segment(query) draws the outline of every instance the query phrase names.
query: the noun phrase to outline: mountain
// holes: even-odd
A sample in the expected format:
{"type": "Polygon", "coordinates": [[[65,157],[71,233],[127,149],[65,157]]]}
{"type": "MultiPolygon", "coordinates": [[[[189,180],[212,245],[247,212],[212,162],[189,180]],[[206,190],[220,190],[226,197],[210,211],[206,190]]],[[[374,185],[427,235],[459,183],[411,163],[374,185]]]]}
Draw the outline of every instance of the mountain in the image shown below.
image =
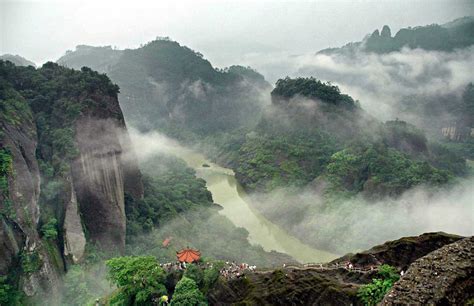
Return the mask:
{"type": "Polygon", "coordinates": [[[229,140],[220,145],[221,150],[216,156],[227,156],[226,162],[234,169],[236,176],[246,189],[267,192],[279,187],[302,187],[314,182],[325,180],[338,194],[345,193],[352,195],[362,193],[369,197],[384,195],[397,196],[407,189],[423,182],[436,185],[445,183],[454,175],[463,175],[465,162],[457,155],[451,155],[450,151],[429,143],[423,132],[412,125],[398,120],[382,123],[370,116],[349,96],[340,92],[339,87],[311,78],[280,79],[271,94],[272,104],[267,108],[255,129],[240,136],[225,136],[229,140]],[[390,175],[395,171],[397,176],[390,175]]]}
{"type": "Polygon", "coordinates": [[[0,55],[0,60],[9,61],[18,66],[31,66],[36,67],[36,65],[32,62],[18,55],[4,54],[5,55],[0,55]]]}
{"type": "Polygon", "coordinates": [[[206,134],[221,130],[225,131],[254,124],[258,118],[264,103],[261,92],[269,92],[270,86],[259,73],[249,68],[238,66],[232,66],[222,70],[216,69],[199,53],[168,39],[157,39],[137,49],[115,50],[109,47],[100,47],[78,46],[75,51],[68,52],[58,60],[59,64],[78,69],[84,66],[106,73],[121,88],[120,101],[127,120],[130,124],[143,130],[157,129],[166,130],[170,133],[176,132],[182,129],[193,133],[206,134]]]}
{"type": "Polygon", "coordinates": [[[426,50],[449,51],[456,49],[469,47],[474,44],[474,17],[471,16],[458,19],[443,25],[432,24],[430,25],[405,28],[400,29],[392,38],[390,27],[385,24],[380,33],[378,29],[368,35],[360,42],[351,42],[340,48],[329,48],[319,51],[319,53],[326,54],[351,54],[356,52],[379,53],[387,53],[400,50],[405,47],[412,49],[419,48],[426,50]]]}
{"type": "Polygon", "coordinates": [[[40,68],[15,66],[10,62],[0,61],[0,147],[1,177],[0,234],[2,245],[0,256],[0,270],[2,275],[8,275],[7,282],[19,285],[26,297],[57,296],[65,266],[83,260],[87,247],[93,245],[105,252],[124,252],[126,224],[124,194],[139,200],[143,195],[143,186],[139,169],[134,159],[122,113],[117,100],[118,87],[105,76],[86,68],[79,71],[65,68],[53,63],[47,63],[40,68]]]}

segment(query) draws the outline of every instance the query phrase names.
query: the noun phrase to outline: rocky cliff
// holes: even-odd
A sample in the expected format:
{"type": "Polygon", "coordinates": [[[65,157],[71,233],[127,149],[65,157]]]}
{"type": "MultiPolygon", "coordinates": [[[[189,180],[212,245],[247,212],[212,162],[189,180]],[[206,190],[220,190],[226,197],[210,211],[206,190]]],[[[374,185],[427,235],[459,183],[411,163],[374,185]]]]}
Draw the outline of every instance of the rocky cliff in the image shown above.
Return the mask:
{"type": "Polygon", "coordinates": [[[399,281],[395,284],[391,291],[387,294],[381,304],[384,305],[404,305],[408,304],[427,305],[464,305],[472,303],[474,296],[474,282],[472,277],[474,274],[474,237],[469,237],[447,245],[438,249],[414,262],[399,281]]]}
{"type": "Polygon", "coordinates": [[[137,199],[143,196],[141,175],[134,157],[117,97],[118,88],[110,83],[107,77],[87,69],[76,71],[48,63],[39,69],[18,67],[8,62],[0,61],[0,170],[0,246],[0,274],[8,276],[8,282],[20,285],[27,296],[54,295],[60,286],[60,277],[69,261],[78,262],[83,258],[87,243],[96,244],[99,249],[112,252],[122,252],[125,244],[126,219],[124,209],[125,192],[137,199]]]}

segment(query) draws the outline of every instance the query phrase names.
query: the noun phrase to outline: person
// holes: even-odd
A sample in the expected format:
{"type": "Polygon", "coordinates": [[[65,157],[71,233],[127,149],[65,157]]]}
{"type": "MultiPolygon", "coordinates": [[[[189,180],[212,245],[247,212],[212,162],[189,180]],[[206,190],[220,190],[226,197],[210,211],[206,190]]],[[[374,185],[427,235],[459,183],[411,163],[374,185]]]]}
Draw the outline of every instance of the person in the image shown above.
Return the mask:
{"type": "Polygon", "coordinates": [[[163,295],[160,299],[160,305],[168,305],[168,301],[169,299],[167,295],[163,295]]]}
{"type": "Polygon", "coordinates": [[[351,269],[353,268],[353,264],[351,263],[349,263],[348,268],[351,269]]]}
{"type": "Polygon", "coordinates": [[[404,275],[404,271],[402,270],[401,269],[400,275],[403,276],[404,275]]]}

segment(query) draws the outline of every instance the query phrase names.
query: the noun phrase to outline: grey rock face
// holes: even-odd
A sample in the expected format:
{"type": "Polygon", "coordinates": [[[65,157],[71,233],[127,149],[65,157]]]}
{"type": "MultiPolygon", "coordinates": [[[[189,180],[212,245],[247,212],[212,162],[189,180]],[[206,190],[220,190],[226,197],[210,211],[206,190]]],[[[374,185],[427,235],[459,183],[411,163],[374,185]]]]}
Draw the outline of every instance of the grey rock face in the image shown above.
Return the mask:
{"type": "Polygon", "coordinates": [[[415,261],[409,268],[406,273],[394,286],[391,291],[387,294],[382,302],[382,305],[405,305],[409,304],[424,305],[463,305],[474,297],[474,283],[471,278],[474,273],[474,237],[469,237],[459,241],[445,246],[415,261]]]}
{"type": "Polygon", "coordinates": [[[120,130],[114,120],[101,120],[90,117],[80,119],[76,123],[76,141],[80,154],[72,166],[72,171],[75,190],[79,204],[79,209],[91,240],[108,250],[123,250],[125,243],[126,220],[124,206],[124,177],[122,161],[122,148],[120,144],[120,130]]]}
{"type": "Polygon", "coordinates": [[[71,182],[71,197],[70,202],[66,204],[65,213],[65,217],[63,226],[64,232],[64,256],[71,256],[74,263],[81,261],[84,255],[86,243],[86,238],[82,226],[76,194],[73,187],[73,185],[71,182]]]}

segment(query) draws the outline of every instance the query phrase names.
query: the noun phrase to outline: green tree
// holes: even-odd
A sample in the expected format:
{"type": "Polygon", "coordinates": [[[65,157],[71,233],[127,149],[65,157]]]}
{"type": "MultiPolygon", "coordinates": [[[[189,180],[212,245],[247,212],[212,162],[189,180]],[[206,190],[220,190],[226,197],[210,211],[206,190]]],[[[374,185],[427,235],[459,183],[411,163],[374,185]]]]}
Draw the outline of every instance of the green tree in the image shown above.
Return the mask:
{"type": "Polygon", "coordinates": [[[165,281],[165,273],[159,265],[155,257],[151,256],[130,256],[126,257],[118,257],[105,261],[108,268],[108,279],[117,286],[120,292],[117,303],[128,305],[149,305],[161,296],[167,293],[166,289],[164,285],[165,281]]]}
{"type": "Polygon", "coordinates": [[[397,272],[394,267],[387,265],[381,265],[378,271],[378,275],[382,278],[374,278],[371,283],[363,286],[359,289],[357,294],[361,301],[366,305],[372,306],[378,304],[388,292],[392,287],[395,282],[399,280],[399,276],[397,272]]]}
{"type": "Polygon", "coordinates": [[[14,306],[18,305],[22,305],[21,300],[22,296],[21,294],[6,276],[0,276],[0,305],[10,305],[14,306]]]}
{"type": "Polygon", "coordinates": [[[189,264],[184,274],[184,276],[189,278],[195,281],[195,282],[198,287],[201,287],[203,282],[204,274],[202,269],[196,265],[192,264],[189,264]]]}
{"type": "Polygon", "coordinates": [[[170,305],[177,306],[193,306],[197,305],[199,306],[203,305],[207,305],[206,299],[203,294],[199,289],[195,281],[185,276],[177,283],[173,297],[170,305]]]}

